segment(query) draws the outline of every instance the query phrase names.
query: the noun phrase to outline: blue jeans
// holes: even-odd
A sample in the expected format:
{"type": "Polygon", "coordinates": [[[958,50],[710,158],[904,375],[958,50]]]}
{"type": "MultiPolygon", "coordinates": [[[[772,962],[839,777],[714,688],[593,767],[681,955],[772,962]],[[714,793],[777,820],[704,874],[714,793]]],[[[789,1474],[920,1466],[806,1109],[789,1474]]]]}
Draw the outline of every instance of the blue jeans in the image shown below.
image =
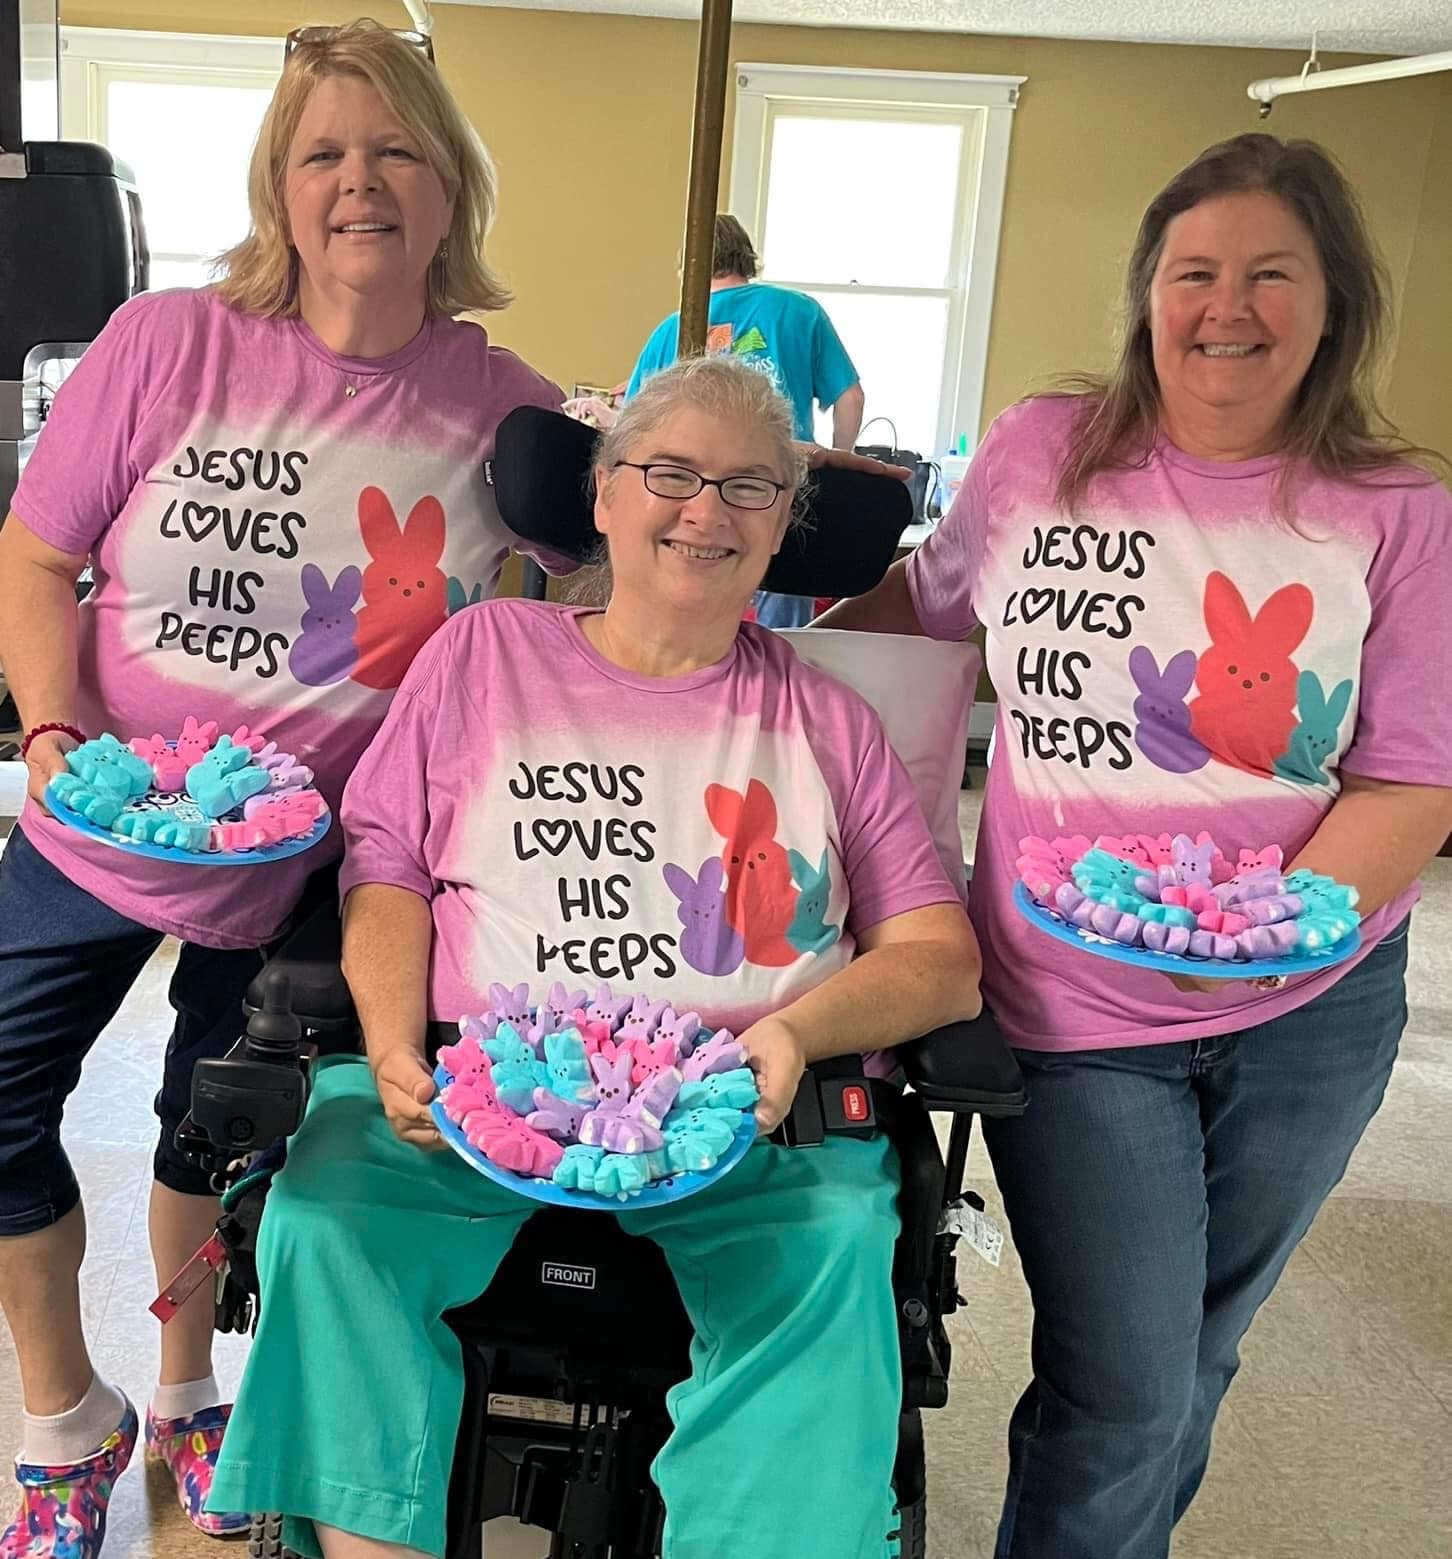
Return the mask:
{"type": "MultiPolygon", "coordinates": [[[[77,886],[45,860],[17,826],[0,855],[0,1237],[35,1233],[62,1219],[79,1201],[79,1187],[61,1143],[60,1128],[65,1101],[78,1083],[85,1057],[163,938],[161,934],[123,916],[77,886]]],[[[216,951],[190,943],[182,945],[169,993],[176,1014],[154,1107],[161,1123],[153,1170],[157,1181],[183,1194],[211,1195],[209,1172],[192,1166],[175,1148],[174,1134],[190,1108],[191,1072],[198,1057],[223,1055],[242,1031],[241,997],[262,963],[259,951],[216,951]]]]}
{"type": "Polygon", "coordinates": [[[757,622],[764,627],[779,630],[806,626],[812,619],[815,609],[815,598],[808,596],[783,595],[759,590],[753,598],[757,622]]]}
{"type": "Polygon", "coordinates": [[[1033,1379],[1011,1416],[1010,1469],[995,1559],[1166,1559],[1174,1524],[1192,1501],[1205,1472],[1215,1415],[1239,1364],[1238,1344],[1334,1185],[1383,1096],[1405,1025],[1406,921],[1338,984],[1298,1010],[1246,1031],[1198,1041],[1065,1054],[1019,1051],[1030,1107],[1018,1121],[985,1121],[985,1135],[1034,1303],[1033,1379]]]}

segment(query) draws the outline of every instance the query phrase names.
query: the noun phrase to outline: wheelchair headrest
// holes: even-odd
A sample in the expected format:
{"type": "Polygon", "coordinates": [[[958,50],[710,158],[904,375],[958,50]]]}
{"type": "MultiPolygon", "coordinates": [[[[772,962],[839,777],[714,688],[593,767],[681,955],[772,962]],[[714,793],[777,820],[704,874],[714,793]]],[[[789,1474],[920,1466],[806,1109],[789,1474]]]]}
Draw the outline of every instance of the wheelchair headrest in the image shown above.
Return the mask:
{"type": "MultiPolygon", "coordinates": [[[[791,528],[766,574],[763,587],[778,593],[843,597],[859,595],[875,586],[891,564],[900,536],[913,517],[910,489],[900,480],[827,466],[813,473],[803,501],[803,519],[791,528]]],[[[521,405],[501,421],[489,472],[502,522],[517,536],[580,562],[594,553],[600,540],[594,527],[591,476],[596,434],[590,427],[561,413],[521,405]]]]}

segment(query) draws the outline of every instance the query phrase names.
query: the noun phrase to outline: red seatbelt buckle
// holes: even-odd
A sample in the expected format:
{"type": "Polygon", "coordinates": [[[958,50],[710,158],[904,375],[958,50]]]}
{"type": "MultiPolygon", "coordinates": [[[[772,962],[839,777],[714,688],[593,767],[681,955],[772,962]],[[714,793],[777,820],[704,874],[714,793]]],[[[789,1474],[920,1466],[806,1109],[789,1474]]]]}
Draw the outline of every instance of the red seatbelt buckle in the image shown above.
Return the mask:
{"type": "Polygon", "coordinates": [[[219,1233],[215,1234],[194,1254],[151,1304],[148,1309],[164,1325],[173,1319],[183,1305],[210,1277],[224,1269],[227,1263],[227,1252],[219,1233]]]}

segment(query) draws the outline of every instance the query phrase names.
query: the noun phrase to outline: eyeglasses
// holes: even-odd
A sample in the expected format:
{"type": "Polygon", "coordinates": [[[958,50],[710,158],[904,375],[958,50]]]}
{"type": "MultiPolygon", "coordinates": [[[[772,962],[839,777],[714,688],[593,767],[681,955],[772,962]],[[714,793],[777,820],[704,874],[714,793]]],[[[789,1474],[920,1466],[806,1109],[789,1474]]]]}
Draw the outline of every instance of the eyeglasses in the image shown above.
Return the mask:
{"type": "MultiPolygon", "coordinates": [[[[291,56],[299,46],[326,44],[334,40],[345,28],[326,24],[299,27],[287,34],[285,42],[285,57],[291,56]]],[[[436,63],[433,42],[429,35],[413,30],[391,30],[394,36],[423,52],[431,63],[436,63]]]]}
{"type": "Polygon", "coordinates": [[[628,467],[642,471],[645,486],[649,492],[667,499],[686,500],[698,495],[705,487],[715,487],[728,505],[745,510],[768,510],[788,487],[763,477],[739,476],[716,480],[706,478],[691,469],[667,464],[644,464],[617,460],[615,467],[628,467]]]}

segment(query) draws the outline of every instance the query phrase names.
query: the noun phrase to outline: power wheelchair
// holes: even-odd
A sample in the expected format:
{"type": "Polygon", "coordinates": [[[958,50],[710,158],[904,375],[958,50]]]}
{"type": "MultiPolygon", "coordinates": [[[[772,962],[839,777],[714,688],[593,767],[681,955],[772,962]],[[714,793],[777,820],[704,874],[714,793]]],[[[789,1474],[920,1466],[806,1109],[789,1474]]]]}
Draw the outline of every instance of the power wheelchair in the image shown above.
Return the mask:
{"type": "MultiPolygon", "coordinates": [[[[688,1374],[691,1328],[661,1250],[598,1214],[544,1207],[528,1220],[485,1293],[447,1318],[462,1346],[466,1387],[448,1500],[448,1559],[479,1555],[483,1522],[507,1515],[551,1533],[550,1559],[656,1559],[665,1515],[649,1469],[670,1431],[664,1393],[688,1374]],[[630,1357],[601,1339],[631,1334],[626,1320],[644,1292],[652,1296],[661,1324],[630,1357]]],[[[974,1114],[1013,1115],[1025,1108],[1021,1076],[989,1014],[898,1047],[907,1090],[863,1076],[859,1057],[839,1058],[812,1066],[774,1140],[807,1152],[831,1133],[889,1133],[901,1164],[900,1229],[892,1271],[904,1381],[894,1482],[902,1559],[926,1554],[926,1497],[922,1410],[946,1404],[951,1350],[944,1320],[958,1308],[953,1210],[979,1201],[962,1185],[974,1114]],[[954,1117],[945,1160],[928,1112],[954,1117]]],[[[312,1057],[358,1049],[361,1038],[340,967],[340,923],[327,872],[319,873],[247,997],[246,1031],[226,1058],[199,1063],[180,1144],[213,1171],[226,1208],[218,1230],[229,1259],[217,1291],[217,1325],[224,1331],[249,1331],[258,1313],[255,1243],[271,1168],[281,1161],[280,1143],[302,1119],[312,1057]]],[[[766,578],[766,587],[793,593],[859,594],[880,578],[911,512],[906,490],[881,478],[821,472],[808,525],[796,529],[766,578]]],[[[592,447],[588,431],[556,415],[524,408],[502,424],[491,475],[503,517],[515,532],[568,557],[584,557],[593,533],[581,496],[592,447]]],[[[253,1559],[284,1559],[279,1517],[256,1516],[248,1550],[253,1559]]],[[[455,1033],[436,1024],[429,1035],[430,1054],[455,1033]]]]}

